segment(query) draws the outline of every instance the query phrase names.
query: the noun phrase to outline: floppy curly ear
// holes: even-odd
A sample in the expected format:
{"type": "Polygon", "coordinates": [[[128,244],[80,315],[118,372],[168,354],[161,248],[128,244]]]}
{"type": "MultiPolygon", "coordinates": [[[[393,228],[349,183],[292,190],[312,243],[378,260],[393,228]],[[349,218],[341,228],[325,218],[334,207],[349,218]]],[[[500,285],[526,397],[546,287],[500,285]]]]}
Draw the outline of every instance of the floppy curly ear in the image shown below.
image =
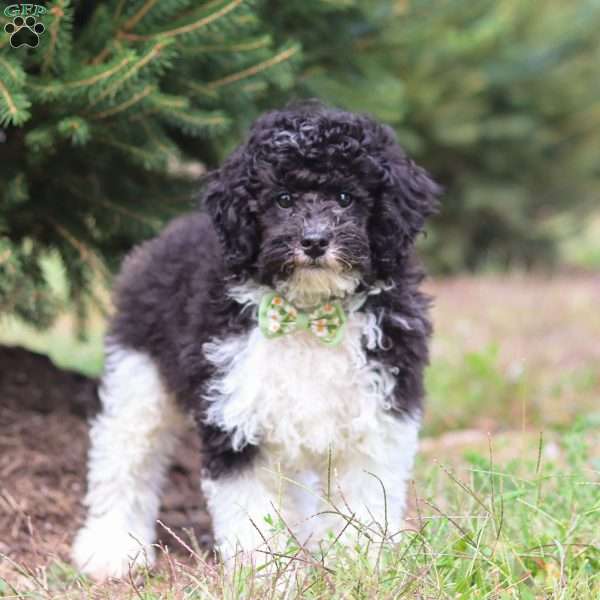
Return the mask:
{"type": "Polygon", "coordinates": [[[378,159],[381,176],[381,185],[377,202],[370,223],[370,235],[374,264],[380,275],[385,277],[392,273],[400,261],[408,255],[417,235],[423,230],[427,217],[437,212],[439,205],[437,198],[443,190],[430,176],[427,172],[408,157],[396,142],[393,134],[386,126],[385,131],[386,144],[383,153],[378,159]]]}
{"type": "Polygon", "coordinates": [[[223,250],[223,255],[226,267],[231,271],[239,274],[250,267],[258,251],[259,243],[258,229],[256,219],[252,210],[253,202],[247,191],[241,183],[236,184],[230,179],[232,174],[223,169],[213,174],[203,197],[203,201],[212,219],[223,250]]]}

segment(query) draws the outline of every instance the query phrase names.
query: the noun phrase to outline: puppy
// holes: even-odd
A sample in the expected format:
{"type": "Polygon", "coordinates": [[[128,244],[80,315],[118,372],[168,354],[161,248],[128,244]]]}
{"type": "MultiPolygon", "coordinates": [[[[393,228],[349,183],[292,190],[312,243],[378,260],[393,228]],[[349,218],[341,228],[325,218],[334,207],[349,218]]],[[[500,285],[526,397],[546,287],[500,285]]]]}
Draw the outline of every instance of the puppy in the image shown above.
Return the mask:
{"type": "Polygon", "coordinates": [[[413,241],[437,206],[438,185],[401,150],[391,129],[366,117],[309,103],[263,115],[253,126],[247,139],[210,178],[198,212],[175,220],[159,237],[134,250],[126,260],[116,286],[115,311],[106,340],[106,365],[100,389],[102,411],[91,425],[86,521],[75,540],[72,557],[81,570],[95,577],[122,576],[132,567],[154,563],[155,526],[165,474],[180,432],[191,414],[202,441],[203,468],[201,482],[211,516],[216,546],[224,561],[231,561],[238,552],[256,562],[284,549],[288,538],[315,550],[338,535],[340,543],[354,544],[361,532],[371,539],[390,539],[402,526],[406,483],[412,468],[422,410],[423,371],[428,359],[428,299],[417,289],[424,275],[412,256],[413,241]]]}

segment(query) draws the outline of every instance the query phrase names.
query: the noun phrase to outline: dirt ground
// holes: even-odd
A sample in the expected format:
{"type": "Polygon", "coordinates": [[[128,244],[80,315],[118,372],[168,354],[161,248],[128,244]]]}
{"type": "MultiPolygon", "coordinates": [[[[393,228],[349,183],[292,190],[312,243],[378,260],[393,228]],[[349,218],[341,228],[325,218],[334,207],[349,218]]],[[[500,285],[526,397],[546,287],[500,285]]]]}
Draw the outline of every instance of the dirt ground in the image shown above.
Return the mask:
{"type": "MultiPolygon", "coordinates": [[[[37,566],[48,564],[58,559],[68,562],[70,543],[84,516],[82,498],[84,494],[87,446],[87,420],[97,410],[96,382],[81,375],[58,369],[46,357],[18,348],[0,347],[0,489],[0,577],[13,570],[14,565],[37,566]]],[[[184,440],[169,474],[170,482],[162,507],[160,519],[181,538],[188,541],[190,530],[201,545],[210,544],[210,529],[198,483],[200,468],[196,437],[192,433],[184,440]]],[[[160,534],[160,541],[182,559],[188,552],[164,529],[160,534]]]]}

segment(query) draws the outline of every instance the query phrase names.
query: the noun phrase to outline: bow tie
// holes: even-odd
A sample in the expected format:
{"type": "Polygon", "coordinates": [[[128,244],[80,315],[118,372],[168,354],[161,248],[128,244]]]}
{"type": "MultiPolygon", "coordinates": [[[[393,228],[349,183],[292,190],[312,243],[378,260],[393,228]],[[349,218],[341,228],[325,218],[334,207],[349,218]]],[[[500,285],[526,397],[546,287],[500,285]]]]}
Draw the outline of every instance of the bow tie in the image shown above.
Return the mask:
{"type": "Polygon", "coordinates": [[[346,317],[343,309],[339,301],[327,302],[307,312],[298,309],[276,292],[267,293],[262,299],[259,308],[259,327],[266,338],[276,338],[300,330],[310,331],[321,343],[331,346],[337,345],[342,340],[346,317]]]}

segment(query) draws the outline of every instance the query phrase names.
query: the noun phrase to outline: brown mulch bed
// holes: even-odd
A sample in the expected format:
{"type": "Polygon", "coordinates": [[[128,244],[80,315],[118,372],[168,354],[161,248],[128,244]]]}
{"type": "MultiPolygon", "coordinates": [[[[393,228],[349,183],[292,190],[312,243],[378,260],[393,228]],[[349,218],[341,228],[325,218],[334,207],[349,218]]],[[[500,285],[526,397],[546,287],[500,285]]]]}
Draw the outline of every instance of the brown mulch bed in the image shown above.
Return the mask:
{"type": "MultiPolygon", "coordinates": [[[[87,421],[97,410],[96,382],[82,375],[59,369],[45,356],[22,349],[0,346],[0,576],[11,569],[11,562],[31,567],[37,567],[58,560],[69,562],[69,548],[74,536],[84,517],[82,498],[84,494],[88,437],[87,421]]],[[[202,546],[210,543],[209,521],[199,489],[200,455],[196,437],[191,431],[183,441],[170,472],[170,479],[163,501],[160,519],[184,540],[188,540],[190,530],[202,546]]],[[[167,531],[159,532],[160,541],[181,557],[187,553],[167,531]]]]}

